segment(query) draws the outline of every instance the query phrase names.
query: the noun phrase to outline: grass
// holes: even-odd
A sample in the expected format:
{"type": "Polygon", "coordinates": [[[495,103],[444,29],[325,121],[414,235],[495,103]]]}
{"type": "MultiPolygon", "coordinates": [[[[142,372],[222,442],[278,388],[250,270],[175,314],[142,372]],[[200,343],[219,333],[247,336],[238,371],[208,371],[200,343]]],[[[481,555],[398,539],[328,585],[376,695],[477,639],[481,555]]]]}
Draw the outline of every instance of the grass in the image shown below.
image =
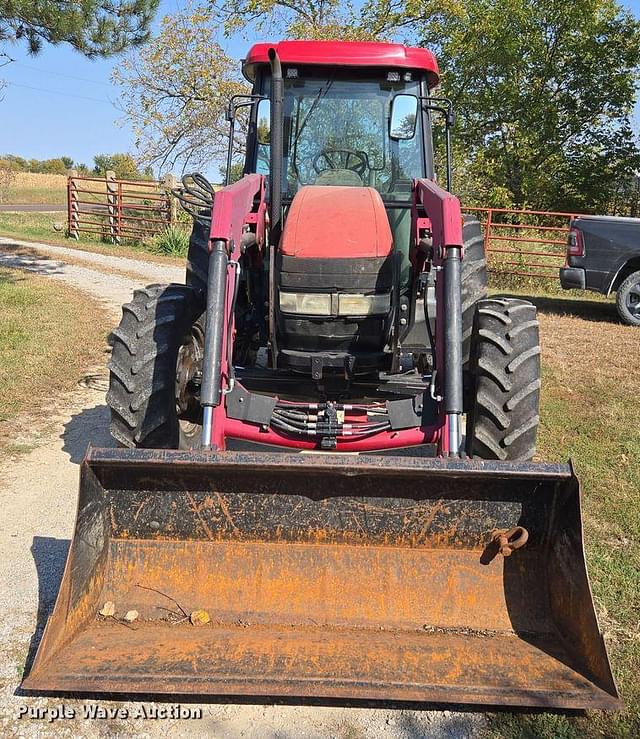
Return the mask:
{"type": "Polygon", "coordinates": [[[42,174],[21,172],[16,174],[15,179],[2,193],[2,203],[25,204],[65,204],[67,197],[67,175],[55,174],[42,174]]]}
{"type": "Polygon", "coordinates": [[[66,213],[4,212],[0,212],[0,236],[6,236],[28,241],[37,241],[104,254],[173,264],[184,261],[184,256],[179,257],[157,252],[153,239],[146,243],[128,242],[118,245],[96,239],[89,238],[87,234],[82,234],[77,241],[66,236],[66,213]]]}
{"type": "Polygon", "coordinates": [[[152,247],[154,251],[160,254],[184,258],[187,254],[189,243],[190,233],[183,225],[178,224],[168,226],[164,231],[156,236],[152,241],[152,247]]]}
{"type": "Polygon", "coordinates": [[[547,714],[494,714],[491,719],[490,736],[502,739],[521,737],[575,738],[640,736],[640,536],[640,396],[638,390],[638,368],[640,364],[640,330],[619,324],[612,300],[590,299],[581,293],[579,300],[561,299],[552,294],[532,299],[538,304],[542,340],[543,380],[539,456],[547,461],[573,460],[582,485],[586,551],[593,593],[616,679],[627,709],[619,714],[588,713],[578,716],[547,714]]]}
{"type": "Polygon", "coordinates": [[[0,446],[7,454],[20,451],[13,434],[13,422],[21,413],[37,414],[40,407],[63,392],[73,389],[84,371],[91,365],[104,364],[107,330],[112,322],[105,312],[83,293],[67,286],[41,277],[12,270],[0,268],[0,446]]]}

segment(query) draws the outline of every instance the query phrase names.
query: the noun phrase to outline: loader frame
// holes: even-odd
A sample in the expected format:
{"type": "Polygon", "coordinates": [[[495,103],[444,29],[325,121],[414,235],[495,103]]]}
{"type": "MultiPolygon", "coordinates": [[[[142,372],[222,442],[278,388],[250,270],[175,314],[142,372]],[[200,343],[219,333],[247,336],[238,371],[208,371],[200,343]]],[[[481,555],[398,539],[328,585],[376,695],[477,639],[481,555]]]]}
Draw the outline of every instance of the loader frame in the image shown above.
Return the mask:
{"type": "MultiPolygon", "coordinates": [[[[232,361],[232,345],[234,333],[234,303],[244,236],[250,232],[258,245],[270,244],[269,297],[269,330],[272,361],[275,365],[277,354],[275,330],[275,252],[281,230],[282,213],[283,89],[282,69],[276,50],[269,49],[271,68],[271,127],[269,201],[267,208],[265,178],[258,174],[246,174],[240,181],[219,191],[214,198],[209,239],[208,301],[201,398],[203,413],[202,446],[206,449],[224,450],[226,437],[298,449],[316,449],[318,442],[286,435],[264,424],[260,425],[241,418],[230,418],[223,397],[233,391],[236,383],[232,361]]],[[[357,452],[381,450],[435,443],[439,457],[460,452],[460,416],[463,411],[462,340],[460,280],[463,255],[462,218],[459,200],[430,179],[416,179],[413,184],[412,210],[413,258],[417,267],[425,268],[425,258],[417,256],[417,243],[426,236],[433,245],[426,266],[436,272],[436,307],[434,378],[442,378],[439,388],[434,386],[433,398],[438,405],[437,419],[410,429],[383,431],[358,439],[337,436],[336,451],[357,452]]],[[[449,127],[453,120],[449,101],[436,100],[433,107],[447,113],[447,134],[448,186],[451,178],[449,127]]],[[[237,104],[251,104],[262,96],[252,96],[237,104]]]]}

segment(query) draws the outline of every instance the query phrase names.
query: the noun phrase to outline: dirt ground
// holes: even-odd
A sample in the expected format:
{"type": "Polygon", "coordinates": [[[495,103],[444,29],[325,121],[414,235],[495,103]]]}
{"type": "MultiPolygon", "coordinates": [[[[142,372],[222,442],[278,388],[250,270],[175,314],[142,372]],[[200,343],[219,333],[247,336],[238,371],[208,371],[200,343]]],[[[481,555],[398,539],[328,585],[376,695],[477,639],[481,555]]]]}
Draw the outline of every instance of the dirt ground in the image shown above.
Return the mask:
{"type": "MultiPolygon", "coordinates": [[[[29,453],[12,458],[0,468],[0,613],[0,733],[4,736],[54,736],[95,737],[107,736],[172,737],[207,736],[237,738],[335,737],[339,739],[359,739],[365,737],[462,739],[481,735],[486,723],[482,713],[418,710],[390,706],[376,707],[239,703],[182,703],[185,707],[202,709],[202,719],[172,719],[132,718],[142,707],[151,714],[154,702],[36,698],[22,694],[20,683],[34,656],[45,624],[56,597],[73,528],[78,484],[78,467],[88,444],[105,447],[115,444],[108,433],[108,412],[105,402],[107,371],[97,366],[78,378],[78,390],[54,401],[38,418],[17,419],[15,441],[35,448],[29,453]],[[124,709],[130,718],[84,719],[84,708],[98,703],[103,709],[124,709]],[[48,719],[63,706],[76,713],[76,718],[48,719]],[[18,717],[26,709],[31,717],[39,710],[42,718],[18,717]]],[[[182,281],[182,269],[133,260],[85,253],[78,262],[79,251],[29,243],[27,247],[41,254],[20,255],[17,241],[0,237],[0,265],[33,271],[84,289],[110,310],[114,325],[119,319],[121,303],[129,300],[132,290],[149,282],[182,281]]]]}

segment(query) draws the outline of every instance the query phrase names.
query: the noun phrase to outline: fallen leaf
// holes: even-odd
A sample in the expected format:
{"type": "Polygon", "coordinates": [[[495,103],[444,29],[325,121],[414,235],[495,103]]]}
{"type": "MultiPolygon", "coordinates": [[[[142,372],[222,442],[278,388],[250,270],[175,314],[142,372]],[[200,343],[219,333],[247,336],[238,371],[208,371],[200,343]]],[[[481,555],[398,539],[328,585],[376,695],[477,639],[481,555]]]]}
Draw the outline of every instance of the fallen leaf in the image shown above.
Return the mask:
{"type": "Polygon", "coordinates": [[[201,626],[199,625],[204,625],[210,622],[210,617],[207,611],[202,609],[192,611],[189,618],[192,625],[201,626]]]}
{"type": "Polygon", "coordinates": [[[126,621],[131,622],[135,621],[138,617],[139,615],[138,611],[134,610],[130,610],[125,614],[124,619],[126,621]]]}
{"type": "Polygon", "coordinates": [[[113,617],[115,613],[115,605],[112,601],[108,601],[104,603],[102,608],[99,612],[100,615],[106,617],[113,617]]]}

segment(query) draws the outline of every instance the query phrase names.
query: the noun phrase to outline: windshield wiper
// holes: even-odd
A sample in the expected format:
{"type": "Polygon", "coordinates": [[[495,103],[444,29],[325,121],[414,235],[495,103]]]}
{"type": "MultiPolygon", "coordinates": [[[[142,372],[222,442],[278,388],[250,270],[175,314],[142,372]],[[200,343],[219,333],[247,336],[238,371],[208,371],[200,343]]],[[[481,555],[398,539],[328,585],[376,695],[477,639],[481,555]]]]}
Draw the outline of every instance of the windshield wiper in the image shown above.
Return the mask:
{"type": "Polygon", "coordinates": [[[297,151],[297,143],[310,117],[322,98],[325,96],[333,84],[334,80],[332,79],[327,82],[326,87],[321,87],[318,93],[312,103],[306,115],[299,128],[292,147],[294,156],[293,158],[295,163],[295,155],[297,151]]]}

